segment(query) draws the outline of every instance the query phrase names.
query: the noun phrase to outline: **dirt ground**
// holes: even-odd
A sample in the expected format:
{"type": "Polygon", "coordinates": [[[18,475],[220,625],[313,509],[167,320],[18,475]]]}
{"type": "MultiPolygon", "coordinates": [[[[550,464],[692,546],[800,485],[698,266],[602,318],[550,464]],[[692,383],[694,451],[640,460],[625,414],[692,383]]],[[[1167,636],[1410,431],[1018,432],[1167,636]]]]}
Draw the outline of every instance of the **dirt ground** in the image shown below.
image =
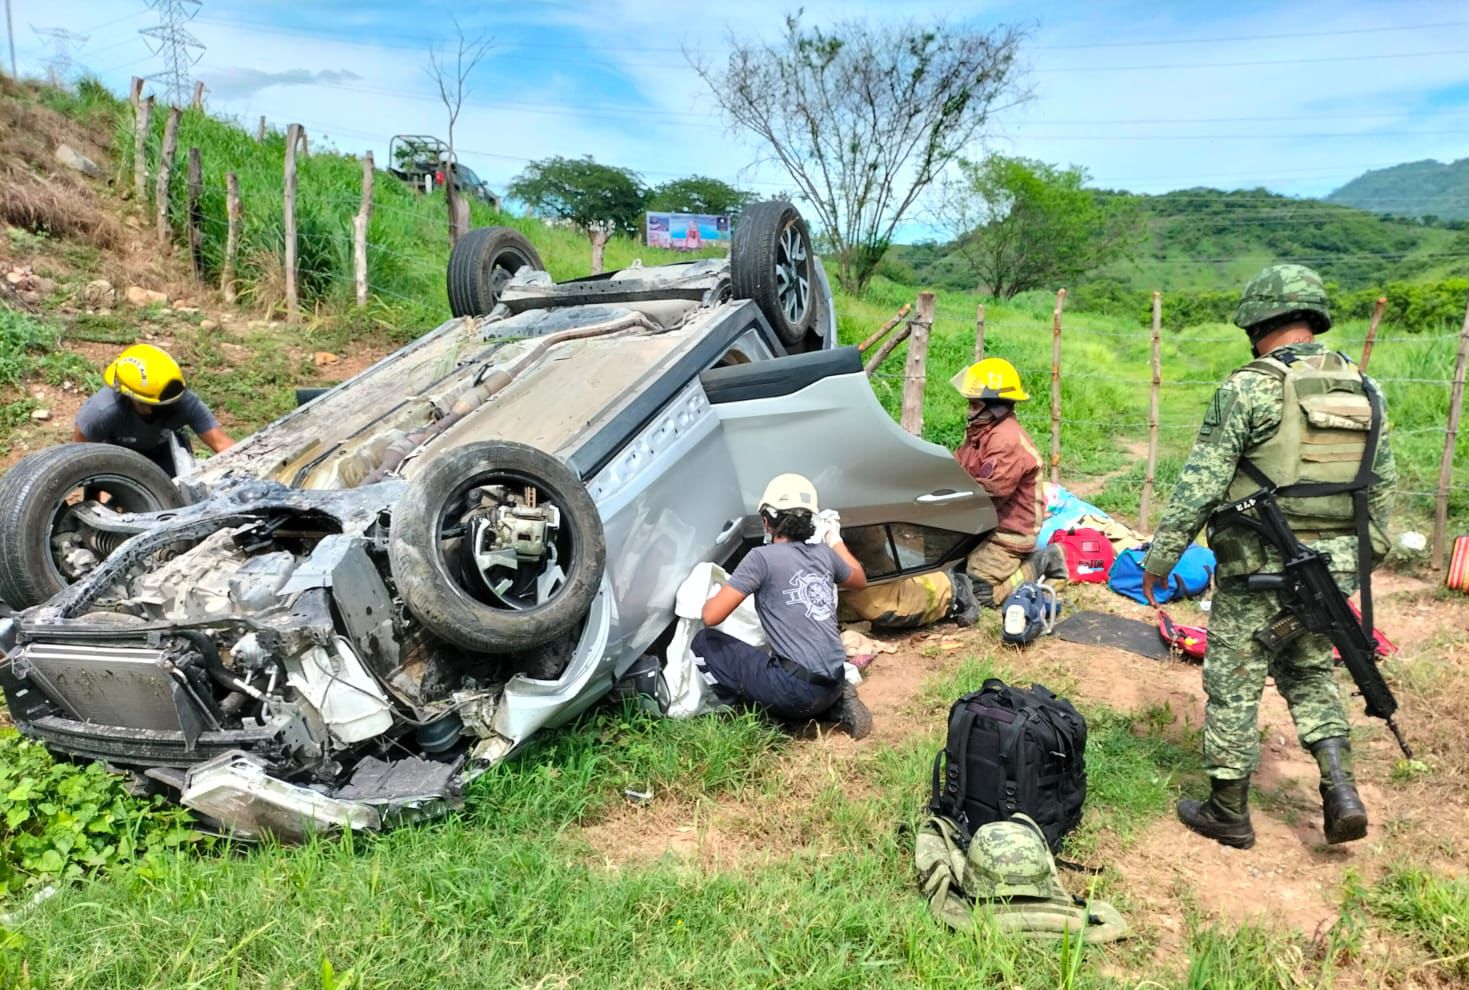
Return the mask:
{"type": "MultiPolygon", "coordinates": [[[[1284,700],[1268,685],[1261,708],[1262,762],[1251,804],[1258,843],[1249,851],[1229,849],[1186,831],[1170,813],[1124,843],[1104,833],[1095,857],[1117,877],[1134,926],[1155,936],[1159,958],[1178,957],[1186,934],[1182,903],[1232,925],[1251,923],[1320,937],[1337,919],[1348,872],[1369,883],[1403,858],[1462,877],[1469,862],[1469,799],[1464,748],[1469,627],[1469,597],[1447,596],[1421,579],[1386,574],[1377,583],[1377,624],[1402,650],[1392,663],[1401,725],[1425,768],[1410,780],[1394,779],[1401,755],[1382,723],[1365,717],[1359,697],[1347,698],[1353,724],[1360,789],[1372,819],[1367,839],[1335,848],[1324,845],[1315,762],[1297,742],[1284,700]],[[1454,711],[1424,710],[1419,699],[1452,694],[1454,711]],[[1446,716],[1453,725],[1432,725],[1446,716]]],[[[971,630],[949,626],[893,639],[899,651],[877,656],[860,691],[877,723],[872,736],[858,743],[836,733],[798,742],[781,761],[779,798],[694,803],[668,800],[628,807],[584,831],[591,852],[611,869],[670,855],[711,868],[763,861],[806,843],[800,827],[802,799],[852,778],[839,772],[868,750],[927,736],[943,723],[944,713],[916,703],[925,682],[972,655],[989,653],[1019,677],[1038,679],[1080,702],[1133,712],[1166,703],[1175,715],[1170,736],[1195,746],[1205,703],[1198,666],[1178,660],[1156,661],[1113,649],[1044,639],[1023,652],[998,646],[993,614],[971,630]]],[[[1095,587],[1071,594],[1074,607],[1099,608],[1146,620],[1150,611],[1095,587]]],[[[1204,625],[1202,612],[1174,617],[1204,625]]]]}

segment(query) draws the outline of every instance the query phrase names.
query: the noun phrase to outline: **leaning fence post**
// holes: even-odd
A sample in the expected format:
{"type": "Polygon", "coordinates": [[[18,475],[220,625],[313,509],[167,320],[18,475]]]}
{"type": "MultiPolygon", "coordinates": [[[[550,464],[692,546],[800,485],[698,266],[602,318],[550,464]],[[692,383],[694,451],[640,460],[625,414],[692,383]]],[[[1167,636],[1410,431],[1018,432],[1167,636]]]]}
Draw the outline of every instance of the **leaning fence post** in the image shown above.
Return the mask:
{"type": "Polygon", "coordinates": [[[372,196],[374,176],[374,163],[372,151],[368,150],[364,154],[362,161],[363,176],[360,208],[354,219],[354,265],[356,296],[356,301],[359,306],[366,305],[368,297],[367,236],[372,206],[372,196]]]}
{"type": "Polygon", "coordinates": [[[1060,475],[1059,468],[1061,457],[1060,435],[1061,413],[1061,347],[1062,315],[1066,291],[1063,287],[1057,291],[1055,307],[1053,311],[1053,338],[1051,380],[1052,413],[1051,418],[1051,461],[1049,479],[1053,484],[1059,484],[1060,475]]]}
{"type": "Polygon", "coordinates": [[[242,210],[237,175],[233,170],[226,174],[227,200],[227,237],[221,276],[221,289],[226,302],[235,302],[237,295],[235,278],[236,258],[238,250],[242,210]]]}
{"type": "Polygon", "coordinates": [[[147,194],[147,143],[149,136],[154,97],[151,95],[137,103],[135,117],[134,152],[133,172],[135,199],[146,212],[147,194]]]}
{"type": "Polygon", "coordinates": [[[1155,480],[1159,438],[1159,416],[1161,381],[1160,337],[1161,325],[1161,292],[1153,291],[1152,307],[1151,358],[1152,375],[1149,410],[1149,428],[1147,461],[1139,511],[1139,526],[1146,531],[1150,524],[1151,499],[1155,480]]]}
{"type": "Polygon", "coordinates": [[[202,111],[204,107],[204,95],[206,88],[205,83],[202,81],[196,81],[191,104],[191,109],[202,111]]]}
{"type": "Polygon", "coordinates": [[[976,337],[974,359],[976,363],[984,359],[985,347],[986,317],[985,305],[981,303],[977,305],[976,328],[976,337]]]}
{"type": "Polygon", "coordinates": [[[859,352],[865,352],[884,338],[894,327],[898,325],[911,309],[911,304],[904,303],[894,316],[886,322],[876,331],[858,345],[859,352]]]}
{"type": "Polygon", "coordinates": [[[1456,439],[1462,411],[1466,374],[1466,366],[1469,362],[1469,304],[1466,311],[1461,331],[1452,388],[1444,450],[1441,463],[1435,506],[1435,517],[1431,566],[1434,571],[1440,570],[1444,556],[1446,540],[1448,499],[1452,476],[1456,439]]]}
{"type": "Polygon", "coordinates": [[[141,96],[145,83],[145,78],[135,76],[131,78],[129,90],[129,100],[135,112],[137,110],[141,100],[141,96]]]}
{"type": "Polygon", "coordinates": [[[171,236],[169,224],[169,186],[174,155],[176,150],[180,115],[180,110],[172,106],[165,128],[162,148],[158,165],[155,191],[157,236],[161,244],[168,245],[171,236]]]}
{"type": "Polygon", "coordinates": [[[187,180],[187,230],[193,274],[196,280],[202,283],[204,275],[203,240],[203,217],[201,201],[202,191],[202,170],[201,153],[199,147],[190,147],[188,151],[187,180]]]}
{"type": "Polygon", "coordinates": [[[262,114],[259,118],[256,136],[257,142],[264,142],[267,130],[266,116],[262,114]]]}
{"type": "Polygon", "coordinates": [[[901,410],[901,424],[903,429],[915,436],[921,436],[923,421],[923,405],[926,382],[926,360],[929,338],[935,311],[935,297],[932,291],[919,292],[915,317],[910,321],[911,331],[908,345],[901,410]]]}
{"type": "Polygon", "coordinates": [[[285,232],[284,263],[286,315],[288,322],[296,322],[300,316],[298,291],[296,202],[297,180],[296,153],[303,131],[302,124],[292,123],[287,128],[284,157],[284,220],[285,232]]]}
{"type": "Polygon", "coordinates": [[[1366,373],[1379,326],[1382,319],[1387,301],[1386,296],[1380,296],[1376,301],[1363,347],[1360,368],[1362,372],[1366,373]]]}
{"type": "Polygon", "coordinates": [[[864,366],[864,372],[870,377],[894,350],[910,337],[913,327],[913,319],[909,319],[902,327],[891,334],[877,349],[873,355],[864,366]]]}

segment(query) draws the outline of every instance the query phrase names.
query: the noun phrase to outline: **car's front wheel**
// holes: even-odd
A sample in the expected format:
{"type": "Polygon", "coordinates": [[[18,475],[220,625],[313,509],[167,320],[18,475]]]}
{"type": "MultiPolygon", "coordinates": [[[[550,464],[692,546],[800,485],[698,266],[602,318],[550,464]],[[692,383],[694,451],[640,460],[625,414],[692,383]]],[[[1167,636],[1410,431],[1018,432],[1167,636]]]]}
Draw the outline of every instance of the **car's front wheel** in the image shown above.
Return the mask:
{"type": "Polygon", "coordinates": [[[409,610],[433,635],[472,652],[501,655],[534,650],[564,637],[585,617],[600,586],[606,558],[605,536],[596,505],[577,475],[563,462],[535,448],[510,441],[484,441],[455,448],[434,459],[414,478],[393,512],[389,548],[392,576],[409,610]]]}
{"type": "Polygon", "coordinates": [[[165,471],[138,452],[108,444],[70,443],[33,453],[16,463],[0,480],[0,598],[16,609],[42,603],[91,570],[126,538],[126,534],[101,530],[88,524],[83,506],[97,511],[135,513],[177,508],[185,504],[182,496],[165,471]]]}

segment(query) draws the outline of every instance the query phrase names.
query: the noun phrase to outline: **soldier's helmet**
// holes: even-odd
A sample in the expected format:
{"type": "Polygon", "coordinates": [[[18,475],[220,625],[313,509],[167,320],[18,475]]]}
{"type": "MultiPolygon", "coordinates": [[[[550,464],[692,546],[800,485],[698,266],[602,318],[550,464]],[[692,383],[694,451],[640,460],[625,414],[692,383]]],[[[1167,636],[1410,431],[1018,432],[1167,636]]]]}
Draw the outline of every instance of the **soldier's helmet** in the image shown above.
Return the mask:
{"type": "Polygon", "coordinates": [[[1328,297],[1320,276],[1310,268],[1296,264],[1279,264],[1266,267],[1249,281],[1242,292],[1234,319],[1235,325],[1247,330],[1287,314],[1305,314],[1312,324],[1315,334],[1324,332],[1333,326],[1328,297]]]}
{"type": "Polygon", "coordinates": [[[1038,826],[1025,815],[1016,815],[1012,819],[987,823],[974,833],[967,855],[965,889],[978,899],[991,900],[1014,898],[1066,899],[1065,890],[1060,884],[1046,839],[1038,826]]]}

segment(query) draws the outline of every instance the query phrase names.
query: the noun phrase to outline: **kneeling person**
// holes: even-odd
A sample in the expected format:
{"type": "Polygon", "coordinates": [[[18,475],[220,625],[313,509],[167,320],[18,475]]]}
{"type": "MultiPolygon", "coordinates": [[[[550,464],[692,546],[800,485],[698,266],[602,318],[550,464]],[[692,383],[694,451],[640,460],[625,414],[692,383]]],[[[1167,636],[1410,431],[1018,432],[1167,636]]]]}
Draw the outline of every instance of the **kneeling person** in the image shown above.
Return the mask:
{"type": "Polygon", "coordinates": [[[750,551],[731,576],[729,582],[705,603],[701,616],[706,628],[721,624],[748,595],[756,594],[755,607],[772,652],[768,653],[714,628],[703,629],[693,638],[692,649],[699,667],[724,703],[750,702],[781,719],[809,719],[829,713],[854,739],[864,736],[871,730],[871,716],[844,675],[845,653],[836,623],[836,585],[856,590],[866,586],[865,572],[832,527],[824,543],[808,544],[815,531],[814,515],[818,510],[816,489],[807,478],[789,473],[772,480],[762,497],[759,512],[771,542],[750,551]]]}
{"type": "Polygon", "coordinates": [[[235,443],[220,425],[208,406],[187,388],[179,364],[163,350],[150,344],[136,344],[124,350],[105,370],[103,375],[107,388],[89,398],[76,415],[73,438],[79,442],[107,443],[125,447],[147,456],[172,477],[177,477],[181,466],[175,463],[172,440],[176,439],[184,451],[191,447],[185,429],[192,429],[213,451],[221,452],[235,443]]]}

